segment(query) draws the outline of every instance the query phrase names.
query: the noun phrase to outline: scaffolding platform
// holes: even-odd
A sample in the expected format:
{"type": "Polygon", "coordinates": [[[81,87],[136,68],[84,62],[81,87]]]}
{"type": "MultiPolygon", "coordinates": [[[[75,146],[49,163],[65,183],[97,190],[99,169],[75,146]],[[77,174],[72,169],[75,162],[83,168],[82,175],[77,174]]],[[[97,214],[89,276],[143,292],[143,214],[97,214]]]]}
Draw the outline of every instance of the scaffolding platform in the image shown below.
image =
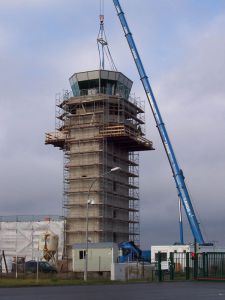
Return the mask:
{"type": "Polygon", "coordinates": [[[129,126],[123,125],[116,125],[110,126],[106,126],[102,129],[101,129],[98,137],[101,138],[107,138],[115,141],[116,142],[120,143],[121,146],[129,149],[129,151],[137,151],[154,150],[152,142],[142,136],[142,133],[137,130],[132,130],[129,126]]]}

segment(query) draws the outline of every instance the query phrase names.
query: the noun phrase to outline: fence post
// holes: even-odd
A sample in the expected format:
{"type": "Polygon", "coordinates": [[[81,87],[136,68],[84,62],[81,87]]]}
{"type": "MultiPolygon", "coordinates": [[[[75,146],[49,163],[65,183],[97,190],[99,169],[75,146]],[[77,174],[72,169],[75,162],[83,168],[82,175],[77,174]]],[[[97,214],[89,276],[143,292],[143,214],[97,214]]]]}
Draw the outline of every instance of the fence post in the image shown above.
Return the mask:
{"type": "Polygon", "coordinates": [[[169,268],[170,276],[170,280],[174,280],[174,253],[170,252],[169,263],[169,268]]]}
{"type": "Polygon", "coordinates": [[[206,277],[210,276],[209,275],[208,261],[208,253],[205,253],[206,267],[206,277]]]}
{"type": "Polygon", "coordinates": [[[184,253],[186,254],[186,280],[189,280],[190,278],[190,253],[188,252],[184,253]]]}
{"type": "Polygon", "coordinates": [[[194,279],[197,279],[198,277],[198,253],[195,253],[194,260],[194,279]]]}
{"type": "Polygon", "coordinates": [[[162,257],[161,256],[161,252],[158,252],[158,281],[161,282],[162,280],[162,274],[161,263],[162,257]]]}
{"type": "Polygon", "coordinates": [[[202,254],[202,258],[203,270],[203,276],[205,279],[206,275],[206,255],[205,254],[207,253],[203,252],[202,254]]]}

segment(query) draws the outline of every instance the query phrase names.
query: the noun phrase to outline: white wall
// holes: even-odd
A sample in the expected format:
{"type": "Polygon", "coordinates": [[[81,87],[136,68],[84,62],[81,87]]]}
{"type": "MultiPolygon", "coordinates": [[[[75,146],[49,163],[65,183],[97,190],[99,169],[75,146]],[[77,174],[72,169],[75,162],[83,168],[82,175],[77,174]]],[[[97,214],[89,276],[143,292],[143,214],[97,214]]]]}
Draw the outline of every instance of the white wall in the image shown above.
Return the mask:
{"type": "MultiPolygon", "coordinates": [[[[88,271],[97,272],[110,271],[111,269],[111,265],[112,261],[116,262],[118,255],[118,246],[115,244],[113,248],[112,247],[108,248],[103,248],[93,249],[89,248],[88,253],[88,271]]],[[[73,260],[73,271],[76,272],[83,272],[84,270],[85,261],[84,258],[80,260],[80,251],[84,251],[84,249],[74,249],[72,250],[73,260]]]]}
{"type": "MultiPolygon", "coordinates": [[[[10,263],[12,257],[19,256],[25,257],[27,261],[32,259],[37,255],[38,245],[39,236],[47,231],[50,231],[59,236],[58,253],[58,259],[62,259],[63,250],[64,242],[64,220],[60,221],[44,221],[36,222],[38,221],[20,222],[0,222],[0,251],[4,250],[5,252],[6,260],[10,263]]],[[[3,265],[4,268],[4,262],[3,265]]]]}

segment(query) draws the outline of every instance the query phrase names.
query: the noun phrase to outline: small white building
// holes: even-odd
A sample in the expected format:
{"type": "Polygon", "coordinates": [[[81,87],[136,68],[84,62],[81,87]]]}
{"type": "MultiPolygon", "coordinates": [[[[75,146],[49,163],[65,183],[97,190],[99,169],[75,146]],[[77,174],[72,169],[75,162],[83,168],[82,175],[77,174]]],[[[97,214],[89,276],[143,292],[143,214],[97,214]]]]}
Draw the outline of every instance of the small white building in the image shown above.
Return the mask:
{"type": "MultiPolygon", "coordinates": [[[[111,264],[117,262],[118,254],[118,245],[115,243],[106,242],[104,243],[89,243],[88,248],[88,271],[91,272],[110,272],[111,270],[111,264]]],[[[85,260],[85,254],[86,244],[84,243],[78,243],[80,244],[75,244],[74,243],[72,252],[73,264],[73,271],[76,272],[84,272],[85,260]]]]}

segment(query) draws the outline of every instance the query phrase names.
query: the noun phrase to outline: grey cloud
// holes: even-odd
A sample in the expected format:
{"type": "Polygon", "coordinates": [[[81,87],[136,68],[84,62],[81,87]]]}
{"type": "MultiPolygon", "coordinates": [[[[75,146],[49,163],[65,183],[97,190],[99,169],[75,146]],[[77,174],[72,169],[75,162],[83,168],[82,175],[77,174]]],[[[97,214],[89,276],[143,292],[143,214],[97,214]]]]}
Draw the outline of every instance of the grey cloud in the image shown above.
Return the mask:
{"type": "MultiPolygon", "coordinates": [[[[224,15],[216,19],[204,30],[192,35],[185,49],[185,56],[181,62],[157,81],[157,97],[179,160],[184,171],[193,201],[199,213],[201,225],[204,230],[205,239],[218,241],[225,245],[223,230],[225,206],[224,198],[225,192],[224,188],[225,168],[225,141],[224,137],[225,127],[224,121],[225,109],[224,99],[225,95],[225,87],[224,83],[225,73],[225,57],[224,26],[225,20],[224,15]]],[[[142,209],[145,213],[143,217],[143,234],[146,235],[147,227],[151,235],[151,243],[163,243],[171,238],[178,237],[178,218],[176,192],[175,185],[173,190],[171,184],[171,178],[168,174],[169,164],[161,155],[165,156],[156,131],[152,131],[152,139],[156,142],[157,150],[154,154],[149,153],[144,156],[145,161],[141,178],[143,198],[142,209]],[[174,228],[174,217],[177,221],[176,228],[174,228]],[[175,235],[172,228],[177,229],[175,235]],[[146,206],[149,208],[146,214],[146,206]]],[[[191,233],[187,233],[188,240],[192,240],[191,233]]]]}

